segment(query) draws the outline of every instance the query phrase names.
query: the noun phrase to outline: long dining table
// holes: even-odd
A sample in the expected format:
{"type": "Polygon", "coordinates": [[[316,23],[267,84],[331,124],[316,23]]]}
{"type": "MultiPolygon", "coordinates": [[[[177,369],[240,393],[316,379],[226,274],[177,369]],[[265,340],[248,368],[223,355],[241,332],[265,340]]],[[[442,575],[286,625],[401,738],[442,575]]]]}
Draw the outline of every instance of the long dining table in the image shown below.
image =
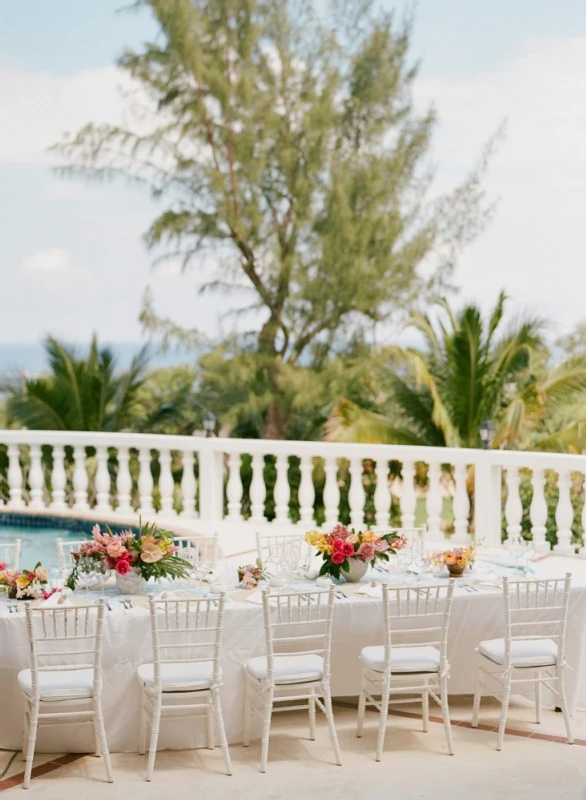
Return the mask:
{"type": "MultiPolygon", "coordinates": [[[[136,675],[138,665],[152,659],[149,613],[145,596],[135,597],[131,608],[124,607],[114,592],[108,595],[110,609],[105,612],[103,663],[103,706],[107,736],[111,752],[135,752],[138,748],[140,688],[136,675]]],[[[244,669],[246,660],[265,653],[262,605],[250,600],[250,594],[232,586],[227,589],[222,656],[223,680],[221,695],[225,726],[230,744],[241,741],[243,730],[244,669]]],[[[463,583],[455,588],[449,632],[450,695],[473,694],[476,674],[475,649],[481,640],[502,637],[504,620],[502,595],[499,588],[478,584],[469,589],[463,583]]],[[[370,593],[361,593],[359,587],[347,585],[345,597],[340,592],[336,595],[332,644],[332,688],[334,697],[355,697],[359,692],[360,670],[359,653],[364,646],[382,643],[382,603],[375,585],[370,593]]],[[[25,617],[23,612],[10,613],[5,600],[0,602],[0,694],[2,705],[0,728],[0,748],[21,749],[24,702],[16,680],[19,671],[30,666],[25,617]]],[[[566,678],[570,707],[586,709],[586,578],[577,578],[572,581],[566,645],[568,667],[566,678]]],[[[92,752],[92,727],[69,724],[39,730],[37,752],[92,752]]],[[[189,720],[174,719],[162,724],[158,747],[177,749],[204,746],[205,725],[189,720]]],[[[565,558],[551,557],[535,565],[536,576],[542,578],[563,577],[576,562],[565,558]]],[[[82,592],[72,595],[72,602],[83,602],[88,596],[82,592]]],[[[368,575],[364,585],[371,587],[374,575],[368,575]]]]}

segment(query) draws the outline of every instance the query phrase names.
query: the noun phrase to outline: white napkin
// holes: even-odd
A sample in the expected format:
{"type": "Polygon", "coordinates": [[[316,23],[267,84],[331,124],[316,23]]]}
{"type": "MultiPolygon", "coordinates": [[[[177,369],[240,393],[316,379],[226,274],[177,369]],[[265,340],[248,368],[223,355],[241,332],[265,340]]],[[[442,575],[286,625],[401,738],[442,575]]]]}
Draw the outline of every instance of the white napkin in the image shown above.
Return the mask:
{"type": "Polygon", "coordinates": [[[202,580],[210,584],[214,583],[220,580],[220,575],[218,573],[213,570],[211,570],[202,580]]]}
{"type": "Polygon", "coordinates": [[[156,596],[157,601],[158,600],[178,600],[182,598],[174,592],[164,592],[156,596]]]}
{"type": "Polygon", "coordinates": [[[63,606],[71,608],[72,604],[66,594],[65,595],[62,591],[54,593],[40,604],[43,608],[59,607],[63,606]]]}
{"type": "Polygon", "coordinates": [[[359,594],[364,595],[378,599],[382,598],[382,586],[380,583],[373,586],[369,583],[360,586],[360,588],[356,590],[355,594],[359,594]]]}
{"type": "Polygon", "coordinates": [[[246,602],[255,603],[253,604],[262,605],[262,592],[258,591],[253,592],[253,593],[246,597],[246,602]]]}

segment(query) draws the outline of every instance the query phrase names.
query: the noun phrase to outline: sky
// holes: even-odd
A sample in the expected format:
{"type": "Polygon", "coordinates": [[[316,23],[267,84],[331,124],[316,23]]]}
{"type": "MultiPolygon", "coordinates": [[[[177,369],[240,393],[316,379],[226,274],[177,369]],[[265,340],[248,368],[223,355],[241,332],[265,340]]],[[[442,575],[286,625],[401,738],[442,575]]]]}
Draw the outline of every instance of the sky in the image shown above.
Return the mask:
{"type": "MultiPolygon", "coordinates": [[[[122,183],[91,184],[59,178],[50,170],[54,160],[45,150],[67,131],[75,131],[88,121],[120,121],[125,111],[118,89],[122,79],[113,63],[125,46],[137,47],[155,35],[154,24],[146,13],[115,13],[127,0],[0,0],[0,343],[37,342],[48,332],[79,343],[88,341],[93,331],[108,341],[139,341],[141,334],[138,316],[145,288],[151,287],[157,311],[185,326],[197,326],[213,338],[229,328],[226,298],[199,295],[197,274],[181,274],[176,264],[155,268],[141,237],[158,210],[145,194],[122,183]]],[[[487,309],[503,287],[511,297],[511,309],[542,315],[549,323],[552,340],[586,318],[584,264],[586,237],[586,6],[583,0],[491,0],[418,0],[411,57],[422,62],[415,95],[422,107],[433,102],[440,115],[431,157],[437,166],[437,190],[446,190],[464,178],[490,136],[505,119],[507,134],[492,162],[485,185],[489,198],[498,201],[496,216],[486,231],[466,250],[454,277],[461,289],[458,301],[475,300],[487,309]]]]}

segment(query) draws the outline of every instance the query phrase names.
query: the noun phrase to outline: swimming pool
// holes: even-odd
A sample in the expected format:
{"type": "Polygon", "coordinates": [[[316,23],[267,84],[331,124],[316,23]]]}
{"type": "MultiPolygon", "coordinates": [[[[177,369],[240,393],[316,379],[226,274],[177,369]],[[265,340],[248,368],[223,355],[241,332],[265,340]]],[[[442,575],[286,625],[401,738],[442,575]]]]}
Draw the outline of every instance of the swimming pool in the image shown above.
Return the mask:
{"type": "MultiPolygon", "coordinates": [[[[0,545],[13,542],[18,537],[21,541],[21,547],[20,568],[32,568],[39,561],[48,567],[56,566],[56,539],[61,538],[65,541],[75,541],[91,538],[91,529],[96,522],[92,521],[34,515],[0,514],[0,545]]],[[[114,533],[131,526],[110,525],[114,533]]]]}

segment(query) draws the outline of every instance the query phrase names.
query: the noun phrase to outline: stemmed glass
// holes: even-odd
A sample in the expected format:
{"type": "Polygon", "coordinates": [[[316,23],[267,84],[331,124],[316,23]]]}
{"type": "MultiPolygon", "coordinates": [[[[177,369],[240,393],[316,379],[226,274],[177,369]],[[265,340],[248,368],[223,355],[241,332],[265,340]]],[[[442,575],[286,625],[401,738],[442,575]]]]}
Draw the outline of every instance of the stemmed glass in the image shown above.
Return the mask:
{"type": "Polygon", "coordinates": [[[82,556],[77,560],[77,583],[79,587],[88,591],[95,581],[95,559],[82,556]]]}
{"type": "Polygon", "coordinates": [[[415,554],[412,542],[408,541],[405,546],[397,551],[397,561],[403,573],[402,579],[404,582],[408,582],[407,571],[414,561],[415,554]]]}
{"type": "Polygon", "coordinates": [[[523,565],[522,569],[524,574],[528,574],[533,571],[531,564],[535,555],[535,545],[533,540],[524,540],[524,549],[522,555],[523,565]]]}
{"type": "Polygon", "coordinates": [[[299,563],[301,556],[301,551],[300,542],[292,540],[281,543],[281,564],[282,562],[286,574],[287,586],[293,586],[293,575],[299,563]]]}
{"type": "Polygon", "coordinates": [[[509,538],[507,544],[508,551],[516,567],[517,566],[525,550],[525,541],[520,534],[512,534],[509,538]]]}
{"type": "Polygon", "coordinates": [[[199,553],[192,563],[192,569],[194,577],[199,582],[198,594],[205,594],[205,590],[203,586],[203,581],[210,571],[210,565],[208,561],[201,557],[199,553]]]}

